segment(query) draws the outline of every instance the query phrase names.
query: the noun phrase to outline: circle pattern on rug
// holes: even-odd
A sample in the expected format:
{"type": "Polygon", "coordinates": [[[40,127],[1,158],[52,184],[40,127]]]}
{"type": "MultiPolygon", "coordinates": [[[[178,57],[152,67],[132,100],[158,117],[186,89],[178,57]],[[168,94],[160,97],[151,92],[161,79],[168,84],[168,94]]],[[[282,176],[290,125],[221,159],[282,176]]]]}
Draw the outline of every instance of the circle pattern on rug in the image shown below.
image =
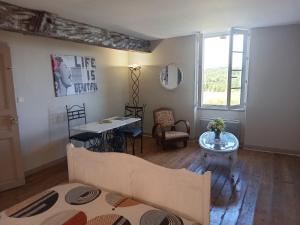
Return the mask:
{"type": "Polygon", "coordinates": [[[39,225],[43,225],[82,225],[86,225],[87,221],[87,217],[85,213],[81,211],[73,210],[67,210],[58,213],[48,218],[39,225]]]}
{"type": "Polygon", "coordinates": [[[105,198],[107,203],[116,208],[119,207],[125,207],[134,206],[140,204],[139,202],[127,197],[125,197],[117,193],[115,193],[111,192],[111,193],[106,194],[105,198]]]}
{"type": "Polygon", "coordinates": [[[177,216],[173,214],[169,213],[165,211],[159,210],[150,210],[143,214],[140,220],[140,225],[184,225],[184,224],[180,217],[177,216]]]}
{"type": "Polygon", "coordinates": [[[29,217],[37,215],[46,211],[52,207],[56,202],[59,196],[59,195],[56,191],[52,190],[47,190],[28,199],[6,210],[5,212],[7,216],[17,218],[29,217]]]}
{"type": "Polygon", "coordinates": [[[98,216],[88,221],[86,225],[131,225],[131,223],[124,217],[120,215],[114,214],[106,214],[108,215],[104,215],[98,216]]]}
{"type": "Polygon", "coordinates": [[[101,193],[101,190],[97,189],[93,187],[87,186],[79,186],[72,189],[66,194],[65,199],[66,202],[72,205],[80,205],[88,203],[92,201],[98,197],[101,193]]]}

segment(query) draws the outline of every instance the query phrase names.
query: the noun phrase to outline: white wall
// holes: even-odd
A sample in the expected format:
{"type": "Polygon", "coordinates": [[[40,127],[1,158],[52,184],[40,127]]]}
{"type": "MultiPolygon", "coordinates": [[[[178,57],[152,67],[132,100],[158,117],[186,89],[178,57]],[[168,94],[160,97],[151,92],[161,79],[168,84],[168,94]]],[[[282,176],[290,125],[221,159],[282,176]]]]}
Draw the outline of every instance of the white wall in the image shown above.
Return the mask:
{"type": "MultiPolygon", "coordinates": [[[[153,125],[153,118],[152,111],[159,107],[170,107],[174,109],[177,119],[188,119],[190,122],[192,130],[192,136],[197,138],[199,133],[199,124],[200,118],[212,118],[221,117],[228,120],[240,120],[242,124],[242,131],[243,131],[245,120],[245,112],[212,110],[200,109],[195,104],[195,87],[197,89],[195,75],[195,62],[198,57],[196,51],[196,36],[189,36],[166,39],[158,43],[152,54],[138,53],[129,53],[129,63],[137,63],[142,65],[142,70],[140,86],[140,104],[146,103],[145,132],[150,133],[153,125]],[[180,67],[183,72],[183,82],[178,88],[172,91],[169,91],[163,88],[160,83],[159,76],[160,70],[169,63],[175,63],[180,67]],[[193,112],[196,108],[196,113],[193,112]]],[[[202,52],[201,48],[202,44],[200,39],[199,47],[200,49],[200,53],[202,52]]],[[[199,56],[199,60],[201,63],[201,54],[199,56]]]]}
{"type": "Polygon", "coordinates": [[[140,85],[140,104],[146,104],[145,123],[144,125],[146,133],[150,133],[153,125],[153,118],[152,111],[157,108],[162,107],[169,107],[174,110],[176,119],[184,119],[189,120],[192,126],[192,131],[194,131],[193,122],[194,124],[194,99],[195,51],[195,36],[186,36],[184,37],[180,37],[163,40],[159,42],[154,50],[151,54],[143,53],[135,53],[133,52],[129,53],[129,63],[134,63],[141,64],[142,66],[140,85]],[[174,62],[183,72],[183,80],[180,86],[176,89],[171,91],[165,89],[161,86],[159,77],[161,69],[166,65],[174,62]]]}
{"type": "Polygon", "coordinates": [[[164,106],[174,108],[176,117],[190,120],[196,137],[198,132],[197,127],[200,118],[222,117],[229,120],[240,120],[242,125],[242,140],[246,146],[266,147],[270,150],[284,150],[289,153],[293,152],[300,151],[300,141],[298,129],[300,123],[298,119],[300,114],[300,103],[298,99],[300,95],[300,88],[298,87],[300,83],[299,69],[300,61],[300,25],[292,25],[288,26],[283,26],[254,29],[251,32],[250,57],[248,92],[248,99],[246,111],[232,111],[206,110],[198,109],[194,116],[195,63],[195,36],[190,36],[168,39],[164,40],[158,44],[153,53],[149,54],[137,53],[129,53],[129,63],[138,63],[142,65],[141,86],[141,93],[140,95],[141,103],[147,103],[145,127],[146,132],[150,132],[153,124],[152,113],[153,109],[164,106]],[[162,67],[169,63],[176,63],[183,71],[183,83],[179,88],[173,91],[168,91],[162,88],[159,82],[159,73],[162,67]]]}
{"type": "Polygon", "coordinates": [[[0,41],[8,43],[11,49],[12,64],[15,89],[16,96],[23,96],[26,102],[17,104],[22,152],[26,170],[32,169],[59,158],[65,156],[65,145],[67,142],[67,125],[65,111],[65,105],[79,104],[86,103],[88,121],[93,121],[113,115],[118,115],[123,112],[124,105],[128,100],[128,76],[127,72],[128,58],[128,52],[102,48],[74,43],[70,42],[44,38],[29,36],[1,31],[0,34],[0,41]],[[54,97],[54,93],[52,73],[50,61],[50,54],[58,54],[92,56],[96,58],[98,91],[94,93],[85,94],[77,96],[58,97],[54,97]]]}
{"type": "Polygon", "coordinates": [[[246,115],[246,129],[245,144],[248,145],[283,149],[300,153],[300,135],[299,131],[300,121],[300,103],[299,99],[300,95],[300,75],[299,71],[300,67],[300,25],[292,25],[288,26],[282,26],[266,28],[253,29],[251,33],[250,62],[248,93],[248,99],[246,115]]]}
{"type": "Polygon", "coordinates": [[[300,78],[299,74],[300,56],[300,25],[253,29],[251,37],[247,114],[240,112],[230,112],[206,110],[198,110],[198,115],[194,114],[195,60],[195,36],[189,36],[167,39],[159,42],[152,53],[141,53],[127,52],[96,47],[57,40],[29,36],[1,31],[0,40],[9,44],[12,54],[13,73],[16,95],[25,97],[25,102],[17,104],[19,119],[22,153],[24,157],[25,169],[29,170],[64,156],[67,133],[65,114],[65,105],[86,102],[89,122],[112,115],[118,115],[123,112],[124,105],[128,100],[128,63],[138,63],[142,65],[142,71],[140,87],[140,103],[146,103],[145,131],[150,134],[153,123],[152,112],[157,107],[173,107],[177,119],[185,119],[190,120],[195,137],[197,134],[196,126],[200,117],[223,117],[227,119],[240,119],[245,130],[245,145],[284,149],[288,151],[300,151],[299,125],[300,105],[299,97],[300,93],[300,78]],[[95,56],[97,65],[97,79],[99,90],[95,93],[57,98],[54,97],[53,82],[50,61],[51,53],[95,56]],[[159,77],[160,70],[168,63],[176,63],[183,72],[183,82],[178,88],[172,91],[165,90],[160,84],[159,77]]]}
{"type": "Polygon", "coordinates": [[[239,144],[243,144],[244,143],[245,131],[245,122],[246,124],[245,117],[245,111],[236,111],[232,110],[228,111],[228,110],[203,109],[199,108],[198,111],[196,121],[197,121],[196,126],[196,130],[197,134],[200,134],[200,125],[199,123],[200,119],[204,119],[223,118],[224,120],[233,121],[240,121],[241,126],[240,129],[240,139],[241,143],[239,144]]]}

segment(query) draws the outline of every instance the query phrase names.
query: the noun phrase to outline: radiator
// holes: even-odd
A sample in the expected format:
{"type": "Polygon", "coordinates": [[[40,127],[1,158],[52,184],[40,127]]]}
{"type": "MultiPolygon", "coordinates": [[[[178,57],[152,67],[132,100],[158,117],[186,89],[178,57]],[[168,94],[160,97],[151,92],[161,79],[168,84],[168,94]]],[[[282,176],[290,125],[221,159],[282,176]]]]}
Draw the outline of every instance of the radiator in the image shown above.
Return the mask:
{"type": "MultiPolygon", "coordinates": [[[[225,131],[229,132],[233,134],[237,137],[240,142],[241,140],[241,134],[240,130],[241,125],[240,121],[236,120],[224,120],[225,124],[225,131]]],[[[214,119],[202,118],[200,120],[200,135],[205,132],[207,131],[207,126],[209,122],[213,120],[214,119]]]]}

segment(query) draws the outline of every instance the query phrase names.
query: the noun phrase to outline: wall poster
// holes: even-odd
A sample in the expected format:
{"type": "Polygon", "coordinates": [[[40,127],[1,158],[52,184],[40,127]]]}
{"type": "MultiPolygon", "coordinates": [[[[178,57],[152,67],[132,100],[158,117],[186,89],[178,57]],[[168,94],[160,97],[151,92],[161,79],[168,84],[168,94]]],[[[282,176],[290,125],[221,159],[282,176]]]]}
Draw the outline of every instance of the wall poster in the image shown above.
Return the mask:
{"type": "Polygon", "coordinates": [[[56,97],[71,95],[77,95],[85,93],[94,92],[98,89],[96,81],[96,63],[95,58],[91,57],[75,56],[55,55],[51,55],[52,68],[53,74],[55,94],[56,97]]]}

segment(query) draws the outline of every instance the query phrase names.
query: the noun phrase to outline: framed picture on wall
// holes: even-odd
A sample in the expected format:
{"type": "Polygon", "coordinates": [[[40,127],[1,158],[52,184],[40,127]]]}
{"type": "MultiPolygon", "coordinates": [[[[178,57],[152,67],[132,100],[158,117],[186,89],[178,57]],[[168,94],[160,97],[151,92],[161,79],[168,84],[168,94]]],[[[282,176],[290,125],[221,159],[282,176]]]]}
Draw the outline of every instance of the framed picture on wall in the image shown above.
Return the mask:
{"type": "Polygon", "coordinates": [[[79,56],[55,55],[51,55],[51,61],[54,83],[55,96],[58,97],[72,95],[77,95],[85,93],[94,92],[98,90],[96,79],[96,63],[95,58],[91,57],[79,56]]]}

